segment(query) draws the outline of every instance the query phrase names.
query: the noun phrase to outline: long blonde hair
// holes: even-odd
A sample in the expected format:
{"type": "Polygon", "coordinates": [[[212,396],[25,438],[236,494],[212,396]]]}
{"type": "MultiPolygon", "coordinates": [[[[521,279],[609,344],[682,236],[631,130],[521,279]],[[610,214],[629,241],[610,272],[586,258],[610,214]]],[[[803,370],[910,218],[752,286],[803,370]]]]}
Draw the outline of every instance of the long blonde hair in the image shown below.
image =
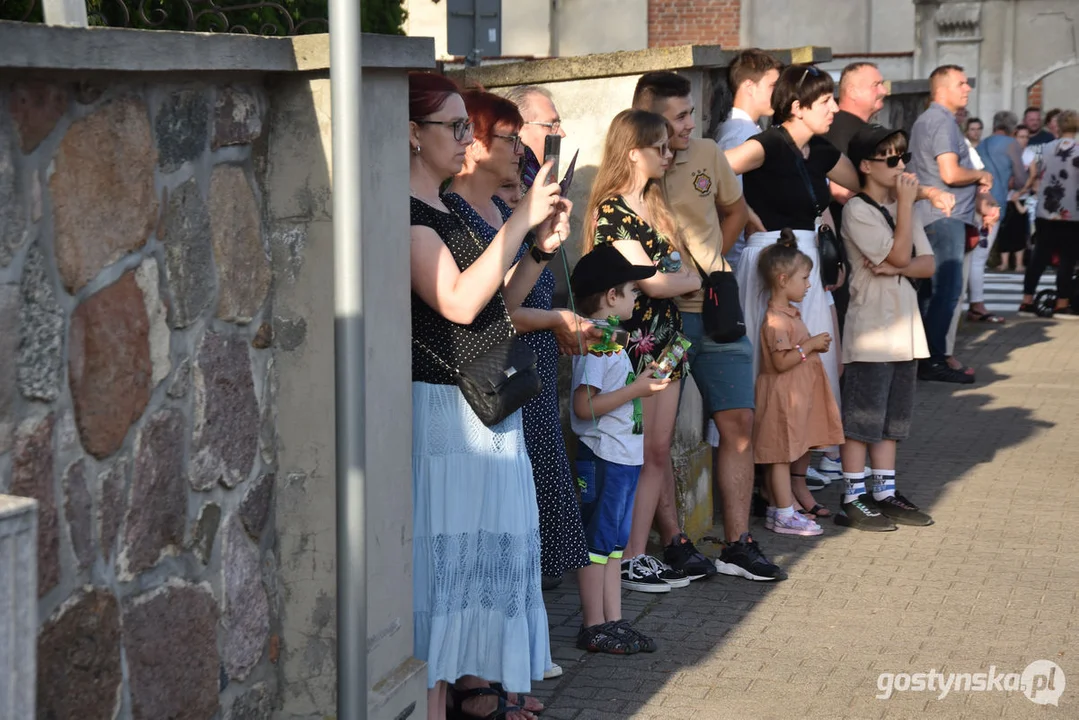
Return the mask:
{"type": "MultiPolygon", "coordinates": [[[[594,245],[599,208],[608,198],[622,194],[630,187],[633,178],[634,166],[629,157],[630,150],[652,146],[661,139],[668,128],[667,121],[660,115],[645,110],[627,109],[615,116],[607,133],[603,158],[593,184],[588,204],[586,225],[583,237],[583,253],[590,252],[594,245]]],[[[681,236],[666,197],[665,185],[661,179],[649,179],[643,192],[644,203],[649,213],[652,226],[677,250],[681,250],[681,236]]]]}

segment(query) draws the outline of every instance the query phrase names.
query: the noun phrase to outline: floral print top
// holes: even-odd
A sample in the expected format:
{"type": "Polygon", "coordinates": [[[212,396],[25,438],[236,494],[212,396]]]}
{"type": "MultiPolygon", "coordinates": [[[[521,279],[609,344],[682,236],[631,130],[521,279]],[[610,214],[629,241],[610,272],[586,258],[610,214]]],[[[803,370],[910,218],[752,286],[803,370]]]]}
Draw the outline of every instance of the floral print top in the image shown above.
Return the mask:
{"type": "MultiPolygon", "coordinates": [[[[620,195],[605,199],[599,207],[594,242],[595,246],[633,239],[639,242],[659,272],[677,272],[681,266],[679,255],[665,237],[646,222],[632,210],[620,195]]],[[[659,357],[676,332],[682,332],[681,316],[672,299],[656,299],[641,293],[637,297],[632,318],[622,320],[622,324],[630,334],[627,348],[635,372],[639,374],[659,357]]],[[[670,377],[676,380],[689,373],[688,362],[683,362],[670,377]]]]}
{"type": "Polygon", "coordinates": [[[1042,155],[1039,196],[1037,206],[1037,217],[1045,219],[1079,221],[1079,146],[1073,138],[1061,138],[1043,146],[1042,155]]]}

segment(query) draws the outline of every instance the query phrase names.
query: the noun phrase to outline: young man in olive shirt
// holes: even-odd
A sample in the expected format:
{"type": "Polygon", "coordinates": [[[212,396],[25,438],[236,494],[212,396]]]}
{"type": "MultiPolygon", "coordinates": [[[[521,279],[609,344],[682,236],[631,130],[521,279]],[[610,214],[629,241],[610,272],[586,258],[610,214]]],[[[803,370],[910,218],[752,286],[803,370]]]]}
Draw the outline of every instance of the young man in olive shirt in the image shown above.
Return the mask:
{"type": "MultiPolygon", "coordinates": [[[[748,337],[728,344],[718,344],[705,337],[701,317],[702,292],[676,299],[683,318],[683,331],[692,342],[689,359],[692,374],[700,390],[707,415],[714,419],[720,433],[718,485],[721,493],[724,530],[727,542],[715,566],[721,573],[761,581],[785,580],[786,573],[768,560],[748,532],[753,476],[752,434],[754,401],[753,349],[748,337]]],[[[695,127],[690,83],[686,78],[670,72],[654,72],[643,75],[635,88],[633,107],[661,114],[668,120],[670,145],[675,157],[664,178],[669,200],[679,226],[683,229],[684,263],[696,262],[704,273],[730,269],[723,256],[729,250],[747,222],[748,212],[739,183],[722,150],[712,141],[690,137],[695,127]]],[[[672,495],[669,505],[661,501],[673,513],[673,486],[662,491],[672,495]]]]}

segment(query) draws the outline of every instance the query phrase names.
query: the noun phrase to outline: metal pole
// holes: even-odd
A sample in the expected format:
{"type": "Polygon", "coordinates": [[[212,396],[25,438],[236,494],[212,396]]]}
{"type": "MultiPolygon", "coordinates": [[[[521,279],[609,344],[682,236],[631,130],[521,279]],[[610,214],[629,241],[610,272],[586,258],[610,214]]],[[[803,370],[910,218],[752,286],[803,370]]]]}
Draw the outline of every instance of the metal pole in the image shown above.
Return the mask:
{"type": "Polygon", "coordinates": [[[357,0],[330,0],[330,62],[332,117],[334,277],[335,289],[335,366],[337,573],[337,720],[365,720],[367,716],[367,610],[365,540],[365,384],[362,279],[361,166],[362,138],[361,125],[362,103],[361,3],[357,0]]]}

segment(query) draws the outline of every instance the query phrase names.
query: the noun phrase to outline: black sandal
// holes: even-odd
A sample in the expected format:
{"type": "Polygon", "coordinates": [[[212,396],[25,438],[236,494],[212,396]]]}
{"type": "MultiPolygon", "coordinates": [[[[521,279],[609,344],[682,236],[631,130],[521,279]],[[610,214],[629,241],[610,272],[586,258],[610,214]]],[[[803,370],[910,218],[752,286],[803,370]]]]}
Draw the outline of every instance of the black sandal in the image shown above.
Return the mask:
{"type": "MultiPolygon", "coordinates": [[[[538,698],[522,693],[512,693],[518,696],[516,704],[520,705],[522,709],[534,715],[538,715],[545,711],[547,707],[542,707],[537,710],[527,708],[528,700],[531,699],[542,705],[544,704],[538,698]]],[[[509,703],[511,702],[509,698],[509,691],[506,691],[503,685],[498,682],[491,682],[490,687],[494,690],[509,703]]]]}
{"type": "Polygon", "coordinates": [[[577,637],[576,648],[595,653],[604,653],[616,655],[627,655],[634,654],[640,651],[639,643],[629,641],[613,631],[607,623],[588,627],[582,626],[577,637]]]}
{"type": "Polygon", "coordinates": [[[817,518],[830,518],[834,515],[828,508],[818,503],[819,504],[814,504],[812,508],[808,509],[803,508],[798,511],[799,513],[817,518]],[[820,511],[828,513],[821,516],[820,511]]]}
{"type": "Polygon", "coordinates": [[[447,720],[504,720],[511,712],[529,712],[518,706],[508,704],[504,696],[491,687],[483,687],[466,690],[458,690],[451,683],[448,687],[448,697],[453,702],[447,709],[447,720]],[[495,710],[484,716],[477,715],[464,711],[463,704],[468,700],[485,696],[492,696],[498,698],[498,705],[495,710]]]}

